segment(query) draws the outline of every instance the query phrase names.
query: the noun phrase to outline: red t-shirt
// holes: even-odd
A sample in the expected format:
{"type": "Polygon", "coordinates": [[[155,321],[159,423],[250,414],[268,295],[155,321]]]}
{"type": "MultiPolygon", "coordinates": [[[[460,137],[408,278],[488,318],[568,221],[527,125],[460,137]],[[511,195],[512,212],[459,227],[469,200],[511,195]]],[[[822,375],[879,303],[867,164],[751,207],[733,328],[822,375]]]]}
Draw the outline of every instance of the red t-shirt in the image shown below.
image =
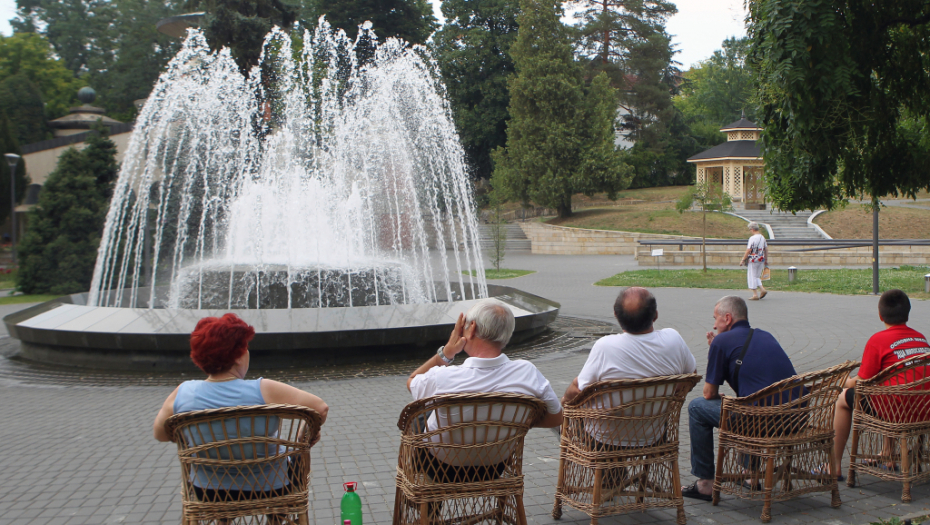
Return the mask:
{"type": "MultiPolygon", "coordinates": [[[[871,378],[889,366],[912,357],[930,352],[930,346],[922,334],[902,324],[892,326],[873,335],[866,344],[858,377],[863,380],[871,378]]],[[[915,403],[926,404],[919,397],[905,396],[881,396],[895,399],[872,399],[873,407],[881,418],[900,422],[921,420],[926,416],[930,416],[930,407],[916,406],[915,403]]],[[[924,376],[923,370],[915,369],[909,372],[890,379],[886,384],[892,385],[921,380],[924,376]]],[[[930,390],[930,382],[920,386],[924,390],[930,390]]]]}

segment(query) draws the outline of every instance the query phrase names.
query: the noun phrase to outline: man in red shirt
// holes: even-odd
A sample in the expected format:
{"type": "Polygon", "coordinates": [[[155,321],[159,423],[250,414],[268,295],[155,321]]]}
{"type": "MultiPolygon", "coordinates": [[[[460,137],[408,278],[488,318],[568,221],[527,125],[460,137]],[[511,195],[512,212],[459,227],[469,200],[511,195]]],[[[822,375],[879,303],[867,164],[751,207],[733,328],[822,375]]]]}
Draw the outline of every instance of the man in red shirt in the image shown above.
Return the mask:
{"type": "MultiPolygon", "coordinates": [[[[858,374],[849,378],[846,383],[846,387],[837,399],[834,420],[835,437],[834,452],[834,465],[841,467],[842,458],[847,440],[850,433],[852,421],[852,409],[855,397],[855,385],[857,381],[870,379],[883,370],[899,361],[930,352],[927,340],[921,333],[906,326],[910,310],[910,301],[903,291],[895,289],[883,292],[878,305],[879,317],[887,328],[874,334],[866,344],[858,374]]],[[[910,380],[923,379],[914,377],[910,380]]],[[[837,476],[840,481],[843,476],[837,476]]]]}

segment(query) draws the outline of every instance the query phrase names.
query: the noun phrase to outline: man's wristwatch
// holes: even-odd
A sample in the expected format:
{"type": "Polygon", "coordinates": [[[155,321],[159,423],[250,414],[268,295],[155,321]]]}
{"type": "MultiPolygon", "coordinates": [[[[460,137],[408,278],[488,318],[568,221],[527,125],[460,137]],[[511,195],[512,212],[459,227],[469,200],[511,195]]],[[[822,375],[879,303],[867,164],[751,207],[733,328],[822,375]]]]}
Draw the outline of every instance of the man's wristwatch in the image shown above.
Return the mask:
{"type": "Polygon", "coordinates": [[[437,354],[443,362],[447,365],[449,365],[453,363],[454,359],[454,357],[450,359],[445,356],[444,351],[444,346],[442,346],[437,350],[437,354]]]}

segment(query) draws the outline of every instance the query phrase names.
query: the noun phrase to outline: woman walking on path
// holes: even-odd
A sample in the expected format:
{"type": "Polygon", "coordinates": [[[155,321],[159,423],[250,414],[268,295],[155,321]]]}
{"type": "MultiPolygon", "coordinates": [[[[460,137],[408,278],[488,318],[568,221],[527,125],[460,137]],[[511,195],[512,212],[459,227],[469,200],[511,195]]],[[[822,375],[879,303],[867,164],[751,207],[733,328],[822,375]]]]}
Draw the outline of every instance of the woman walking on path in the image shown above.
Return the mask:
{"type": "Polygon", "coordinates": [[[758,222],[749,222],[748,227],[752,233],[748,241],[747,249],[739,265],[747,265],[748,285],[753,294],[750,300],[758,300],[764,298],[768,293],[762,285],[761,277],[763,270],[767,265],[767,244],[764,236],[760,234],[758,222]]]}

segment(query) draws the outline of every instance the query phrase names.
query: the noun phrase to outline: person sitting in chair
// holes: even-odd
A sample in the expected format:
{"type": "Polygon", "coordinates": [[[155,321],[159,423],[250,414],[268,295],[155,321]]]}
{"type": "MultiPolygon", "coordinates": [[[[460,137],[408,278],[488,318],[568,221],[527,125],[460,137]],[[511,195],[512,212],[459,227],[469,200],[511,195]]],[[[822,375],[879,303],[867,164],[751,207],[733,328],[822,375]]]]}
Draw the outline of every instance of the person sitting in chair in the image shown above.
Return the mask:
{"type": "MultiPolygon", "coordinates": [[[[535,397],[545,402],[547,413],[535,426],[545,428],[558,427],[562,421],[562,409],[558,398],[548,381],[531,362],[523,360],[512,360],[502,351],[509,341],[515,328],[515,320],[512,312],[506,304],[494,299],[479,300],[465,315],[460,314],[447,344],[439,348],[436,354],[415,370],[407,379],[407,387],[415,400],[450,393],[517,393],[535,397]],[[451,366],[455,356],[464,351],[469,356],[461,366],[451,366]]],[[[452,465],[438,465],[432,457],[421,457],[420,463],[426,465],[428,473],[434,480],[440,471],[446,482],[486,476],[467,461],[456,461],[453,452],[435,449],[436,455],[447,455],[452,465]]],[[[445,414],[437,410],[429,416],[426,426],[430,432],[446,426],[445,414]]],[[[493,465],[482,465],[495,471],[498,477],[501,469],[493,465]]],[[[418,449],[425,453],[427,449],[418,449]]]]}
{"type": "MultiPolygon", "coordinates": [[[[886,328],[872,335],[866,344],[858,373],[847,380],[845,388],[837,398],[834,421],[835,438],[834,443],[834,464],[840,469],[844,451],[851,429],[856,383],[860,380],[868,380],[889,366],[917,355],[930,353],[930,347],[924,335],[906,325],[909,319],[910,305],[908,296],[901,290],[894,289],[883,292],[878,303],[878,316],[886,328]]],[[[845,478],[838,473],[837,477],[840,482],[845,478]]],[[[885,466],[894,469],[894,464],[885,466]]]]}
{"type": "MultiPolygon", "coordinates": [[[[304,406],[317,411],[325,423],[328,411],[328,405],[319,397],[283,383],[261,378],[246,380],[250,359],[248,344],[255,336],[254,328],[234,314],[229,313],[220,318],[207,317],[200,320],[191,335],[191,360],[208,375],[205,380],[192,380],[181,383],[165,400],[154,421],[153,432],[156,440],[166,442],[174,440],[165,430],[165,423],[172,415],[191,411],[248,405],[285,404],[304,406]]],[[[192,483],[199,499],[210,501],[232,501],[265,497],[286,489],[289,477],[287,470],[295,468],[284,461],[281,465],[266,467],[277,471],[257,472],[255,477],[244,476],[240,473],[210,472],[205,466],[191,471],[192,483]]],[[[273,423],[254,421],[268,427],[263,430],[250,428],[252,423],[242,424],[253,432],[272,432],[273,423]]]]}
{"type": "Polygon", "coordinates": [[[713,429],[719,427],[722,404],[718,388],[726,381],[739,397],[745,397],[784,379],[794,376],[796,372],[790,359],[772,334],[759,329],[751,329],[748,319],[748,309],[745,301],[737,296],[726,296],[718,301],[714,309],[714,328],[716,332],[706,332],[709,349],[703,396],[692,400],[688,407],[692,473],[698,480],[689,486],[682,487],[682,496],[711,502],[715,471],[713,429]]]}

